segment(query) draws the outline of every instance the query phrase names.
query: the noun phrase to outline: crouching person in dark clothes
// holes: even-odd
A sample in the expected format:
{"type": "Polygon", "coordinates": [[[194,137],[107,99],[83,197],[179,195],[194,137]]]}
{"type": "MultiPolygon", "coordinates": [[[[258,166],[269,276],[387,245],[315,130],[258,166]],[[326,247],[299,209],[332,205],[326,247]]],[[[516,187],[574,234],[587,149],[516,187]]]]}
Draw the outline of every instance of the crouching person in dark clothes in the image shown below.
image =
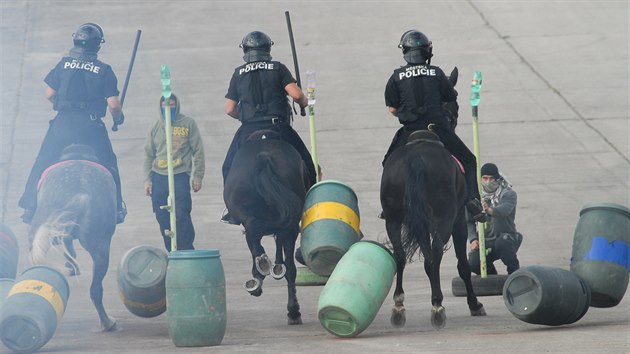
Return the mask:
{"type": "Polygon", "coordinates": [[[155,123],[149,132],[145,144],[146,159],[144,164],[145,182],[145,192],[147,196],[151,196],[153,210],[158,221],[167,251],[171,252],[171,238],[165,234],[165,230],[170,229],[170,212],[159,207],[166,205],[169,193],[168,182],[167,150],[165,126],[165,109],[170,109],[170,113],[172,129],[172,154],[174,178],[177,238],[177,250],[184,250],[194,249],[195,232],[191,218],[192,202],[190,191],[191,187],[194,192],[198,192],[202,187],[202,182],[205,171],[205,156],[201,136],[197,125],[194,119],[180,113],[180,103],[175,95],[171,95],[169,105],[165,104],[164,96],[160,101],[160,117],[155,123]]]}
{"type": "MultiPolygon", "coordinates": [[[[499,259],[506,265],[508,275],[519,269],[520,265],[516,254],[522,242],[522,235],[516,230],[515,219],[517,200],[517,194],[512,188],[509,182],[500,174],[496,165],[491,163],[485,163],[481,169],[481,183],[484,191],[482,204],[488,219],[486,230],[484,236],[486,252],[487,274],[498,274],[493,262],[499,259]]],[[[472,272],[480,275],[479,243],[477,233],[474,228],[474,224],[469,214],[469,242],[470,246],[469,261],[472,272]]]]}

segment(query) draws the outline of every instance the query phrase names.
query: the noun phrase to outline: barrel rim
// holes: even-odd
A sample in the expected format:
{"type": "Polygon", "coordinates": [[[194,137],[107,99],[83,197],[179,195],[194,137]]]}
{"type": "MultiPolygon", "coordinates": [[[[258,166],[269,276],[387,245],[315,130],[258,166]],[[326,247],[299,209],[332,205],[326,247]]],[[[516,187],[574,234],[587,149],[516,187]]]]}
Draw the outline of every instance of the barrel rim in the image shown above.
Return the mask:
{"type": "Polygon", "coordinates": [[[584,205],[580,211],[580,216],[582,216],[585,212],[597,209],[612,211],[619,213],[626,216],[630,219],[630,209],[622,205],[614,203],[607,203],[589,203],[584,205]]]}
{"type": "MultiPolygon", "coordinates": [[[[135,283],[129,278],[128,266],[131,254],[139,249],[145,249],[151,251],[164,257],[165,263],[167,267],[169,258],[166,252],[160,248],[150,245],[140,245],[132,248],[127,251],[123,256],[120,263],[117,273],[120,275],[122,269],[123,270],[122,275],[128,283],[135,283]]],[[[154,286],[159,283],[164,281],[166,274],[166,267],[163,267],[163,277],[158,277],[153,281],[142,285],[147,288],[154,286]]]]}
{"type": "Polygon", "coordinates": [[[394,254],[383,244],[377,241],[369,240],[362,240],[355,242],[351,247],[359,243],[369,243],[374,244],[378,246],[387,252],[392,258],[392,260],[396,261],[395,260],[394,254]]]}
{"type": "Polygon", "coordinates": [[[206,258],[220,258],[220,251],[217,249],[197,249],[195,250],[180,250],[172,251],[168,256],[169,260],[172,259],[183,259],[206,258]]]}
{"type": "Polygon", "coordinates": [[[340,181],[330,179],[332,180],[326,180],[318,182],[312,186],[311,187],[308,191],[306,195],[306,198],[308,198],[309,194],[315,189],[325,184],[336,184],[346,188],[347,189],[353,194],[354,198],[358,201],[358,199],[357,195],[352,188],[348,185],[340,181]]]}

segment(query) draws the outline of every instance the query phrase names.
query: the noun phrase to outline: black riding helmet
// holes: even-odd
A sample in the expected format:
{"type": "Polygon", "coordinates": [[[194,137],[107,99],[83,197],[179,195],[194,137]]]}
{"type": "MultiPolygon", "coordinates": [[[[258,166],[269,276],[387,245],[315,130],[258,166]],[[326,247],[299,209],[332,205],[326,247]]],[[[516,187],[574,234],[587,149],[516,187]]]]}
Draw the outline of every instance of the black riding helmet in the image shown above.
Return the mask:
{"type": "Polygon", "coordinates": [[[268,61],[272,58],[270,54],[272,44],[274,44],[270,37],[264,33],[259,31],[254,31],[247,34],[243,39],[239,47],[243,49],[244,54],[243,58],[245,62],[264,61],[268,61]]]}
{"type": "Polygon", "coordinates": [[[416,30],[407,30],[401,37],[398,47],[402,49],[404,59],[410,64],[430,64],[430,60],[432,56],[432,43],[426,35],[416,30]]]}
{"type": "Polygon", "coordinates": [[[104,33],[101,27],[94,23],[86,23],[81,25],[73,35],[72,34],[75,49],[78,49],[86,52],[90,52],[97,53],[100,48],[100,44],[105,42],[104,37],[104,33]]]}

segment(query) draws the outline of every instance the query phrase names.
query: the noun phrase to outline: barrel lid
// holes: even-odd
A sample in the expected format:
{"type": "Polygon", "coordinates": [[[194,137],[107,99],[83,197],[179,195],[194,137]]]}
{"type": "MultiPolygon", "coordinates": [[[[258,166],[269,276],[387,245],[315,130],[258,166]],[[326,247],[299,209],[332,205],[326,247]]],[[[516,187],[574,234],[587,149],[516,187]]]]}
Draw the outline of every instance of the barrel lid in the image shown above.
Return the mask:
{"type": "Polygon", "coordinates": [[[206,250],[182,250],[172,251],[169,255],[169,259],[183,259],[204,258],[213,258],[220,257],[220,253],[218,249],[208,249],[206,250]]]}
{"type": "Polygon", "coordinates": [[[118,268],[119,276],[123,276],[128,283],[138,287],[149,288],[164,281],[168,261],[168,257],[165,251],[156,247],[148,245],[140,245],[131,249],[124,255],[118,268]]]}
{"type": "Polygon", "coordinates": [[[590,204],[585,204],[582,208],[580,212],[581,217],[585,212],[595,210],[606,210],[616,212],[621,214],[629,218],[630,218],[630,209],[624,206],[618,204],[612,203],[588,203],[590,204]]]}
{"type": "Polygon", "coordinates": [[[315,189],[324,185],[338,185],[343,187],[349,190],[354,195],[355,199],[359,200],[356,194],[352,188],[351,188],[346,184],[340,181],[336,180],[324,180],[326,181],[321,181],[315,184],[311,187],[307,193],[307,196],[315,189]]]}

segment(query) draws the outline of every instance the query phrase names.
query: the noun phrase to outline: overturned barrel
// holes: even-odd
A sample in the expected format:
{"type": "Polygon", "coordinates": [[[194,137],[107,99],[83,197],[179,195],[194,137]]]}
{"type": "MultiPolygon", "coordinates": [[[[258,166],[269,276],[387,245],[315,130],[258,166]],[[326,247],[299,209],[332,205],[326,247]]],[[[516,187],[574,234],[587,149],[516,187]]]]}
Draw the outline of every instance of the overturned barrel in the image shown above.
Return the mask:
{"type": "Polygon", "coordinates": [[[17,272],[19,249],[16,237],[12,230],[6,225],[0,222],[0,278],[8,278],[15,279],[17,272]]]}
{"type": "Polygon", "coordinates": [[[623,206],[610,203],[586,204],[580,212],[580,218],[577,224],[574,236],[570,270],[578,275],[588,284],[592,293],[591,306],[598,307],[613,307],[620,303],[626,291],[629,282],[630,260],[630,210],[623,206]]]}
{"type": "Polygon", "coordinates": [[[506,281],[503,288],[503,299],[508,310],[517,318],[525,322],[553,326],[574,323],[585,315],[590,305],[591,293],[586,283],[575,274],[569,271],[557,268],[542,266],[530,266],[520,269],[511,274],[506,281]]]}
{"type": "Polygon", "coordinates": [[[59,272],[51,267],[38,265],[26,269],[16,280],[10,291],[0,312],[0,338],[6,347],[16,352],[23,353],[33,352],[46,344],[52,337],[65,311],[69,295],[69,287],[66,278],[59,272]]]}
{"type": "Polygon", "coordinates": [[[320,295],[318,303],[318,317],[321,324],[328,332],[340,337],[354,337],[366,329],[371,324],[383,303],[392,285],[396,267],[395,261],[392,253],[380,244],[372,241],[361,241],[352,245],[348,251],[343,256],[332,273],[320,295]]]}
{"type": "Polygon", "coordinates": [[[166,280],[167,317],[168,331],[174,345],[180,347],[191,347],[219,345],[224,337],[227,322],[226,305],[225,280],[224,272],[220,257],[219,250],[182,250],[170,252],[166,280]]]}
{"type": "Polygon", "coordinates": [[[166,311],[166,292],[165,283],[168,261],[168,256],[165,251],[156,247],[145,245],[141,245],[130,249],[122,258],[118,268],[117,276],[119,295],[124,305],[129,311],[137,316],[142,317],[149,318],[158,316],[166,311]]]}
{"type": "Polygon", "coordinates": [[[301,223],[301,235],[300,248],[306,264],[313,273],[323,276],[327,276],[331,274],[337,263],[349,248],[360,239],[360,231],[359,227],[360,217],[357,196],[351,188],[339,181],[327,180],[313,185],[306,196],[303,216],[301,223]]]}

